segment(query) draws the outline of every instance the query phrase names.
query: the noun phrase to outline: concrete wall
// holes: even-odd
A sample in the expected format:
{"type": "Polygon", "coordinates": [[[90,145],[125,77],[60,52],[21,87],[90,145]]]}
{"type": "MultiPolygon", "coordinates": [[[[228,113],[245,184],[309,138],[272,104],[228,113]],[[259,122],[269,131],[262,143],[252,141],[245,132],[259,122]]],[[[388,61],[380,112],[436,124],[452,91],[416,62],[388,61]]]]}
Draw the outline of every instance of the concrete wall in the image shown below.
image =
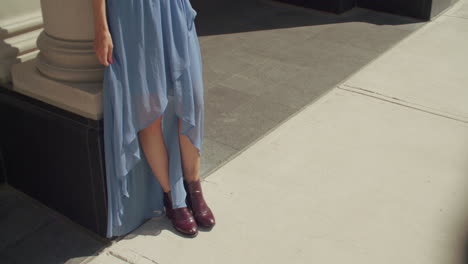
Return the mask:
{"type": "Polygon", "coordinates": [[[442,12],[458,0],[357,0],[357,6],[358,6],[375,10],[387,12],[400,15],[413,17],[422,19],[429,20],[436,16],[442,12]]]}

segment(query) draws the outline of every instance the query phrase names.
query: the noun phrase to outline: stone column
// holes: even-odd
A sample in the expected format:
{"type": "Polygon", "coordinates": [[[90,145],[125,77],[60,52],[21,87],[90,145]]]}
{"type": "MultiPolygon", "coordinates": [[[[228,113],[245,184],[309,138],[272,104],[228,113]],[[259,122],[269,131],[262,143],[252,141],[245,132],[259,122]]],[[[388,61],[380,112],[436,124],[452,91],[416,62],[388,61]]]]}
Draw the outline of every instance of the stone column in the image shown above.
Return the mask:
{"type": "Polygon", "coordinates": [[[92,0],[41,0],[41,5],[44,27],[37,40],[37,45],[40,51],[36,59],[27,62],[14,65],[12,71],[13,90],[77,114],[89,118],[97,120],[102,119],[102,83],[104,67],[98,60],[93,49],[94,29],[94,24],[92,5],[92,0]]]}

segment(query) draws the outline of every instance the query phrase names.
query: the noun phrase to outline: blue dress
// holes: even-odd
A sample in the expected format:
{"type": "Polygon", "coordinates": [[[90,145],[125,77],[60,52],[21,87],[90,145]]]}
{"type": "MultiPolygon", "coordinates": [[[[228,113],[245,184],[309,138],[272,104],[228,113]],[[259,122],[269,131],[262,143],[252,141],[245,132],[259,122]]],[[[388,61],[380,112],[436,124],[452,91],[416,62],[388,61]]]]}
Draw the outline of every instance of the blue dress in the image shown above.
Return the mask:
{"type": "Polygon", "coordinates": [[[107,20],[114,47],[112,56],[114,63],[105,68],[103,87],[103,100],[105,163],[107,184],[108,216],[107,237],[120,236],[129,233],[150,218],[164,216],[163,192],[146,159],[137,134],[163,115],[162,124],[164,138],[169,160],[169,174],[174,208],[185,207],[186,192],[183,186],[183,175],[178,136],[178,117],[182,120],[182,134],[187,136],[201,155],[203,132],[204,108],[202,70],[202,61],[197,34],[194,23],[197,13],[192,7],[189,0],[106,0],[107,20]]]}

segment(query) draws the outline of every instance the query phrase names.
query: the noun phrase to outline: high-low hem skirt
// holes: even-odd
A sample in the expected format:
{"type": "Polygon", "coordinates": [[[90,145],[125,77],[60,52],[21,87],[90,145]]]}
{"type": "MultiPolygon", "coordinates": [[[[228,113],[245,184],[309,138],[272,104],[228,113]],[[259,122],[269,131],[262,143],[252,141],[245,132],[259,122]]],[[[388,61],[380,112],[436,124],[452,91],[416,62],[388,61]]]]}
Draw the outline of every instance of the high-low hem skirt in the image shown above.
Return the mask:
{"type": "Polygon", "coordinates": [[[163,190],[153,173],[145,156],[138,137],[138,132],[147,127],[162,116],[162,129],[169,160],[169,175],[174,208],[185,207],[186,193],[183,184],[183,175],[178,130],[178,120],[181,120],[181,134],[187,136],[201,155],[203,135],[204,107],[201,53],[194,21],[197,14],[188,0],[106,0],[107,21],[114,46],[112,56],[114,63],[105,68],[103,87],[104,136],[108,207],[107,238],[128,234],[150,218],[164,216],[163,190]]]}

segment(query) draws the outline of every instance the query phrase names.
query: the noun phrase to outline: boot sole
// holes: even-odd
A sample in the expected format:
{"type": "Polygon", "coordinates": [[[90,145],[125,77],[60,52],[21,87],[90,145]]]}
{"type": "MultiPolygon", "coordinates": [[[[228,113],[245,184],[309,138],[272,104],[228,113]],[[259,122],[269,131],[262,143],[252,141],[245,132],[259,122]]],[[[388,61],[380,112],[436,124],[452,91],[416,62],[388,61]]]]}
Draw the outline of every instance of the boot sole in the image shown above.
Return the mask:
{"type": "Polygon", "coordinates": [[[177,232],[185,237],[189,238],[193,238],[197,236],[199,232],[197,231],[196,233],[192,234],[188,233],[184,233],[184,232],[178,229],[173,225],[173,228],[177,231],[179,231],[177,232]]]}

